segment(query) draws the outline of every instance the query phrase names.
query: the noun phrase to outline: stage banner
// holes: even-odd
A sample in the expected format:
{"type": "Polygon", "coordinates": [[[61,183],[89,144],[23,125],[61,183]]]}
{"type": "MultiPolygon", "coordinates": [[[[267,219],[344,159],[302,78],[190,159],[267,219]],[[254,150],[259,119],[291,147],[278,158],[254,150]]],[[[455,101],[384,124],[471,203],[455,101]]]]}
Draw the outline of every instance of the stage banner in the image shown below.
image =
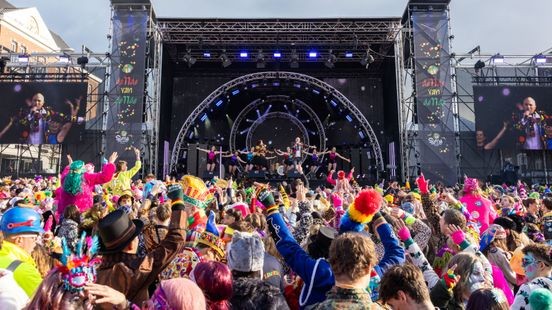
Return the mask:
{"type": "Polygon", "coordinates": [[[431,174],[430,178],[435,182],[440,181],[449,185],[457,182],[457,161],[455,149],[454,120],[451,80],[451,67],[449,49],[449,28],[447,12],[443,11],[412,12],[413,33],[416,94],[416,112],[418,127],[418,148],[422,173],[431,174]]]}
{"type": "Polygon", "coordinates": [[[117,151],[122,159],[134,159],[133,152],[127,152],[133,147],[140,147],[142,140],[142,133],[145,75],[145,57],[147,40],[146,39],[149,10],[132,10],[122,7],[114,8],[111,62],[111,72],[109,102],[109,108],[107,116],[106,145],[108,154],[117,151]]]}
{"type": "Polygon", "coordinates": [[[79,143],[84,128],[87,93],[87,83],[53,82],[1,82],[0,86],[1,102],[3,113],[0,113],[0,144],[46,144],[79,143]]]}

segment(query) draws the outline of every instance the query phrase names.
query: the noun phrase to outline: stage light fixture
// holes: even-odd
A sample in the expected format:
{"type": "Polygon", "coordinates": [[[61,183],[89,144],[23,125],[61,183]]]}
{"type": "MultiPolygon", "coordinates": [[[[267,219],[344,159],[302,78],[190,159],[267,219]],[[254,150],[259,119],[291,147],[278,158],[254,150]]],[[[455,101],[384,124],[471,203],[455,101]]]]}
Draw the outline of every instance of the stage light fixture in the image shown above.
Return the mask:
{"type": "Polygon", "coordinates": [[[542,54],[535,55],[534,58],[536,64],[543,64],[547,62],[547,57],[541,53],[542,54]]]}
{"type": "Polygon", "coordinates": [[[204,114],[203,115],[200,120],[203,122],[205,122],[206,121],[208,117],[206,113],[204,114]]]}
{"type": "Polygon", "coordinates": [[[241,57],[239,58],[248,58],[248,53],[244,51],[240,52],[239,56],[241,57]]]}
{"type": "Polygon", "coordinates": [[[187,64],[189,68],[195,64],[197,60],[196,58],[192,56],[191,51],[189,48],[186,53],[183,57],[183,61],[187,64]]]}
{"type": "Polygon", "coordinates": [[[299,68],[299,56],[296,51],[297,50],[293,49],[290,56],[290,68],[294,68],[295,69],[299,68]]]}
{"type": "Polygon", "coordinates": [[[273,55],[274,58],[281,58],[282,56],[281,52],[274,52],[273,55]]]}
{"type": "Polygon", "coordinates": [[[226,52],[224,49],[219,58],[221,61],[223,67],[225,68],[231,65],[232,63],[232,62],[226,54],[226,52]]]}
{"type": "Polygon", "coordinates": [[[352,58],[353,56],[353,52],[351,52],[347,51],[346,53],[345,51],[345,57],[348,58],[352,58]]]}
{"type": "Polygon", "coordinates": [[[22,55],[18,55],[18,62],[23,63],[28,63],[29,61],[30,55],[28,54],[20,54],[22,55]]]}
{"type": "Polygon", "coordinates": [[[81,66],[82,69],[84,69],[88,63],[89,61],[88,57],[84,56],[82,56],[77,58],[77,64],[81,66]]]}
{"type": "Polygon", "coordinates": [[[337,57],[334,55],[332,49],[331,51],[330,49],[328,58],[326,59],[324,63],[327,68],[331,68],[330,69],[335,67],[335,62],[337,61],[337,57]]]}
{"type": "Polygon", "coordinates": [[[257,61],[256,67],[259,69],[264,69],[266,66],[265,57],[262,49],[259,49],[259,50],[256,56],[256,63],[257,61]]]}
{"type": "Polygon", "coordinates": [[[478,73],[481,69],[485,67],[485,63],[481,60],[478,60],[474,65],[475,72],[478,73]]]}
{"type": "Polygon", "coordinates": [[[204,58],[211,58],[211,53],[209,52],[204,52],[203,55],[204,58]]]}
{"type": "Polygon", "coordinates": [[[500,55],[500,53],[499,53],[495,54],[495,55],[491,57],[493,64],[502,63],[504,63],[504,56],[500,55]]]}
{"type": "Polygon", "coordinates": [[[318,53],[315,51],[309,51],[308,56],[310,58],[316,58],[318,57],[318,53]]]}
{"type": "Polygon", "coordinates": [[[374,57],[370,54],[370,50],[368,49],[367,48],[365,56],[361,59],[360,64],[366,68],[367,69],[369,68],[370,64],[374,62],[374,57]]]}

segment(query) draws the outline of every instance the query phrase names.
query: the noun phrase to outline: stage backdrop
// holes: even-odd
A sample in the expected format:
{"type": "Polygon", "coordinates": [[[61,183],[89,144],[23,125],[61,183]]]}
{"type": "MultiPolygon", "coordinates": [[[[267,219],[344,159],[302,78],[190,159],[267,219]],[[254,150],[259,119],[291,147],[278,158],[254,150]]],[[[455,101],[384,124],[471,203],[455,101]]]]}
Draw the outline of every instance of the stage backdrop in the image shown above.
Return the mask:
{"type": "Polygon", "coordinates": [[[1,105],[2,113],[0,113],[0,144],[45,144],[78,143],[84,127],[87,97],[87,83],[49,82],[0,82],[1,105]]]}
{"type": "Polygon", "coordinates": [[[501,149],[506,150],[552,150],[552,87],[526,86],[474,86],[475,117],[476,123],[476,146],[481,150],[501,149]]]}

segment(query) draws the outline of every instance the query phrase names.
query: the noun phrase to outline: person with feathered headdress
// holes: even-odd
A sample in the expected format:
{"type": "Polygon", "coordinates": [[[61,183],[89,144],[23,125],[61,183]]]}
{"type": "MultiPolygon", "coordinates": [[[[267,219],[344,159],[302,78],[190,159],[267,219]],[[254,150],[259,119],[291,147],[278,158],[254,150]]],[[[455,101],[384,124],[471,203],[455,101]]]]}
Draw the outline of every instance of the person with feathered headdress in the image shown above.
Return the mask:
{"type": "Polygon", "coordinates": [[[73,162],[70,156],[68,156],[70,165],[66,167],[61,176],[61,182],[62,186],[58,189],[57,198],[58,196],[58,206],[56,212],[56,218],[59,219],[63,213],[66,206],[73,204],[76,205],[81,213],[85,212],[92,207],[93,203],[94,187],[98,184],[103,184],[109,182],[113,176],[115,169],[114,163],[117,158],[117,152],[113,152],[109,158],[109,162],[102,167],[102,171],[95,173],[87,172],[84,162],[79,160],[73,162]]]}

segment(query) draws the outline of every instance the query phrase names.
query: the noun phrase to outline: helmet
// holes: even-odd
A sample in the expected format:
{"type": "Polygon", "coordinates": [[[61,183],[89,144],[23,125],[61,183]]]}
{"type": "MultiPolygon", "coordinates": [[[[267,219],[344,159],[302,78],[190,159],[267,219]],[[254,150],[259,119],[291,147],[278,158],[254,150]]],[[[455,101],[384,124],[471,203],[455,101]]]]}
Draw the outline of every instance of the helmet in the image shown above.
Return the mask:
{"type": "Polygon", "coordinates": [[[44,231],[41,226],[41,216],[34,210],[29,208],[19,207],[13,207],[4,213],[0,221],[0,230],[6,235],[26,233],[43,233],[44,231]]]}

